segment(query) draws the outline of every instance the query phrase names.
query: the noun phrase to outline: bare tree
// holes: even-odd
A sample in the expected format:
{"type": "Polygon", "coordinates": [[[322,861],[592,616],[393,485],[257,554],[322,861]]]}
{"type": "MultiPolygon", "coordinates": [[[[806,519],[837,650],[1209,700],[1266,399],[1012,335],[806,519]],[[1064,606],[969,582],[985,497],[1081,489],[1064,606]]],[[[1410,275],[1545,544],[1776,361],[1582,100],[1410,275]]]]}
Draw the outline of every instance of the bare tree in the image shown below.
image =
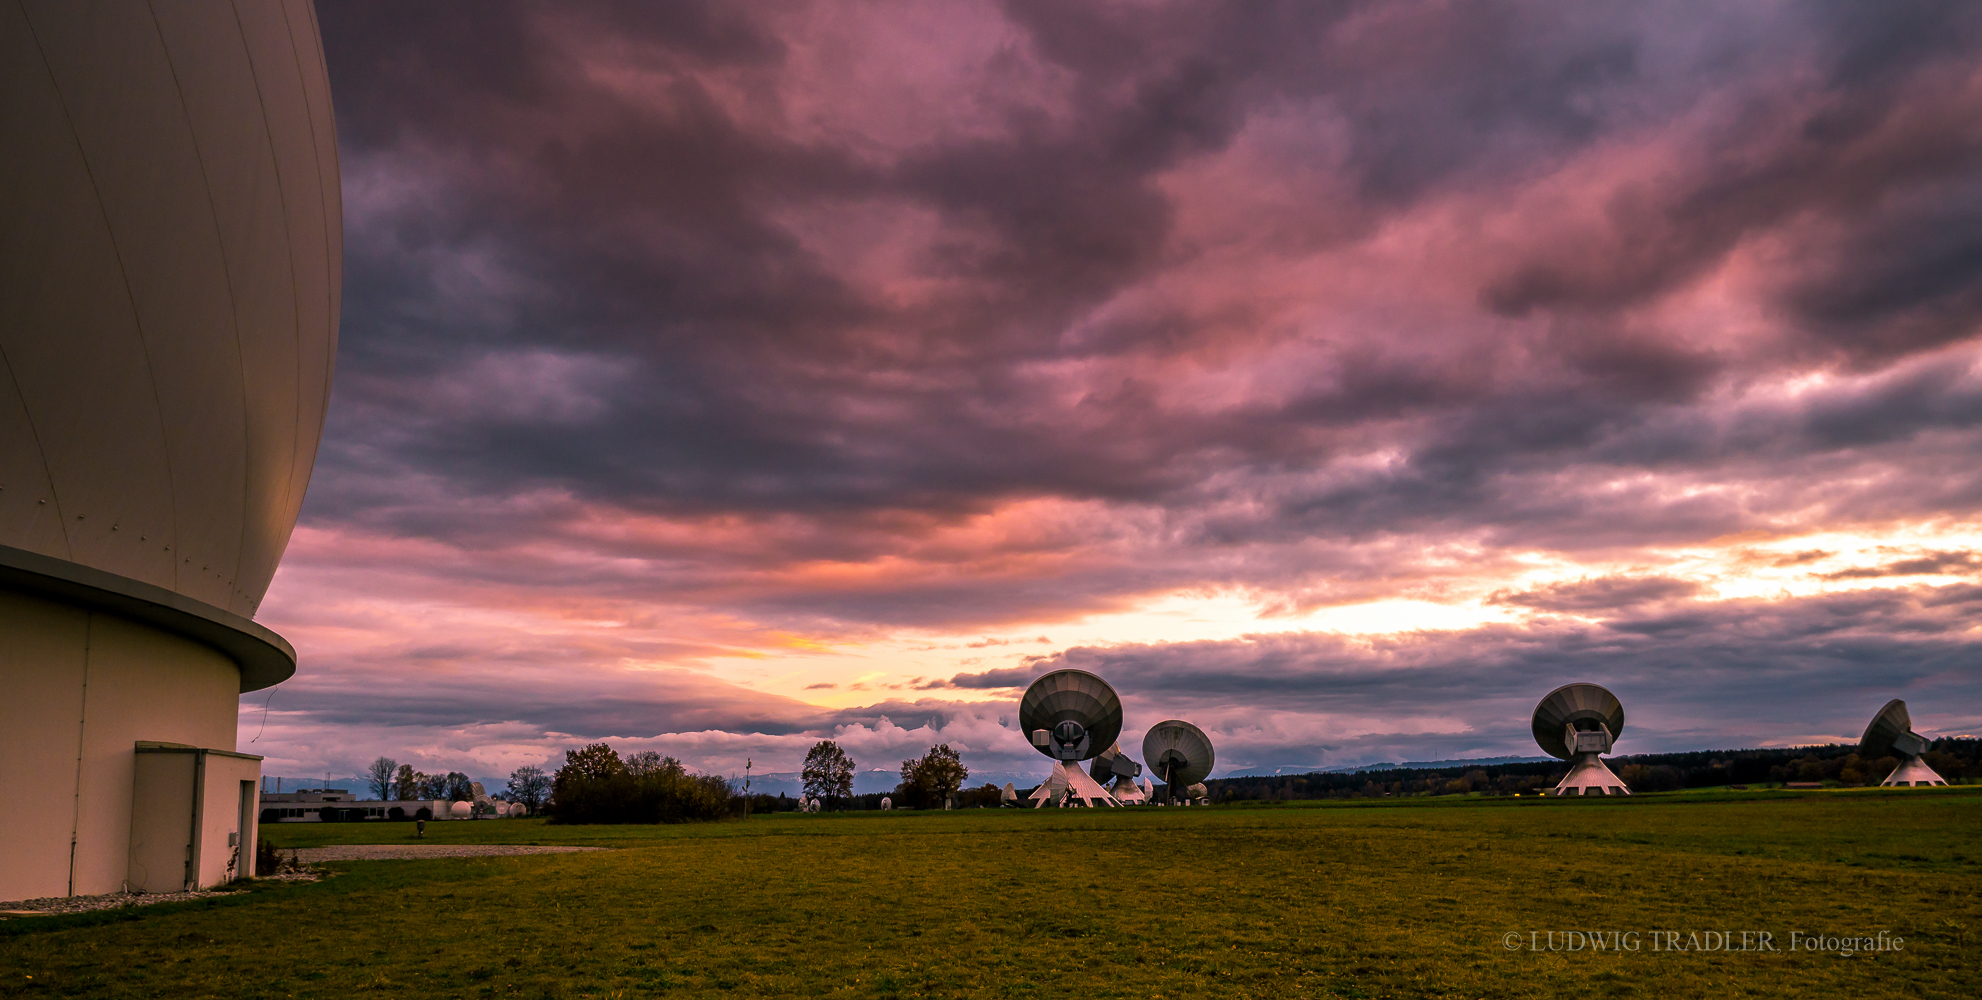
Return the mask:
{"type": "Polygon", "coordinates": [[[377,799],[384,800],[392,797],[394,783],[399,766],[397,762],[385,756],[379,756],[369,766],[366,773],[367,785],[377,799]]]}
{"type": "Polygon", "coordinates": [[[537,815],[552,786],[552,780],[542,769],[534,766],[525,766],[513,771],[509,779],[508,790],[511,799],[526,806],[532,815],[537,815]]]}
{"type": "Polygon", "coordinates": [[[395,790],[392,798],[399,800],[413,800],[421,797],[421,782],[426,778],[409,765],[401,764],[395,779],[395,790]]]}

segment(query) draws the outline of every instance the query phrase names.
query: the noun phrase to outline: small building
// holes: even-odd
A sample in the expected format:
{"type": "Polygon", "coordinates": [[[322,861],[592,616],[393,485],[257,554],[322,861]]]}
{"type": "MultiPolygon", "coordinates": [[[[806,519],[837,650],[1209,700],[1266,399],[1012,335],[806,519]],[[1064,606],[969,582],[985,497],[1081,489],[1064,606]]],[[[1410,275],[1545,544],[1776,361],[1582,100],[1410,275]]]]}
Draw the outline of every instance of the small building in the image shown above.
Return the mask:
{"type": "Polygon", "coordinates": [[[395,821],[522,817],[529,811],[523,805],[483,796],[475,802],[440,800],[359,800],[347,789],[322,788],[261,795],[260,821],[266,823],[385,821],[395,821]]]}

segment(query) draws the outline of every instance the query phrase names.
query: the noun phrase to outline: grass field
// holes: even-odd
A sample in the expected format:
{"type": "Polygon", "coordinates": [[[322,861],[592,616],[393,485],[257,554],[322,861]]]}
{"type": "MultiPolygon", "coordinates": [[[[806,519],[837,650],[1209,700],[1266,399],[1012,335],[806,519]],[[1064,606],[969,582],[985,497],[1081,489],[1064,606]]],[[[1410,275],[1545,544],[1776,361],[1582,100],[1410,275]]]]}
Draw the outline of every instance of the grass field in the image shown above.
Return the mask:
{"type": "MultiPolygon", "coordinates": [[[[0,923],[0,996],[177,997],[627,997],[780,996],[1201,997],[1977,997],[1982,987],[1982,788],[1896,792],[1688,794],[1618,800],[1436,799],[1237,808],[790,815],[702,826],[562,828],[529,821],[429,824],[428,841],[585,844],[621,848],[612,852],[503,858],[348,863],[329,881],[106,916],[27,918],[0,923]],[[1901,950],[1849,956],[1788,950],[1791,933],[1902,937],[1901,950]],[[1713,945],[1710,932],[1769,932],[1778,951],[1670,951],[1651,931],[1679,931],[1679,945],[1713,945]],[[1570,931],[1639,932],[1636,950],[1530,950],[1570,931]]],[[[288,847],[409,839],[411,825],[306,825],[273,827],[269,836],[288,847]]]]}

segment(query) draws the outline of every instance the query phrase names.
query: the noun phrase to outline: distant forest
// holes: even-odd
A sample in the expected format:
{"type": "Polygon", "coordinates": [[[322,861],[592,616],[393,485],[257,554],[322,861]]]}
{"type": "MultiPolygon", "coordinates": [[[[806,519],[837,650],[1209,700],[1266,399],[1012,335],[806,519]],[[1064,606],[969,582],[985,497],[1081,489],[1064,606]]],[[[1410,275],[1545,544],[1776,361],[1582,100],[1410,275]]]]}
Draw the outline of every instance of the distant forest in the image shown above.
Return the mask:
{"type": "MultiPolygon", "coordinates": [[[[1608,766],[1636,793],[1731,785],[1765,786],[1807,781],[1845,787],[1879,784],[1900,763],[1894,756],[1868,761],[1858,757],[1855,744],[1773,749],[1717,750],[1607,757],[1608,766]]],[[[1568,762],[1550,761],[1433,768],[1394,768],[1341,773],[1233,777],[1206,781],[1213,802],[1265,801],[1480,793],[1492,795],[1532,794],[1553,787],[1568,771],[1568,762]]],[[[1982,778],[1982,739],[1939,739],[1922,759],[1952,784],[1973,783],[1982,778]]]]}
{"type": "MultiPolygon", "coordinates": [[[[1856,754],[1856,744],[1770,749],[1715,750],[1609,757],[1605,761],[1635,793],[1734,785],[1761,787],[1796,783],[1821,783],[1832,788],[1877,785],[1900,763],[1893,756],[1865,762],[1856,754]]],[[[1567,762],[1549,761],[1426,768],[1391,768],[1354,772],[1221,778],[1205,782],[1213,802],[1268,801],[1477,794],[1490,795],[1534,794],[1552,788],[1567,772],[1567,762]]],[[[1982,783],[1982,739],[1942,739],[1922,758],[1951,784],[1982,783]]],[[[998,807],[1002,788],[988,784],[960,789],[955,796],[959,808],[998,807]]],[[[896,808],[902,807],[901,792],[854,795],[835,801],[834,809],[877,810],[885,794],[894,796],[896,808]]],[[[788,795],[752,795],[751,811],[761,813],[798,809],[799,800],[788,795]]],[[[1016,789],[1023,808],[1033,786],[1016,789]]]]}

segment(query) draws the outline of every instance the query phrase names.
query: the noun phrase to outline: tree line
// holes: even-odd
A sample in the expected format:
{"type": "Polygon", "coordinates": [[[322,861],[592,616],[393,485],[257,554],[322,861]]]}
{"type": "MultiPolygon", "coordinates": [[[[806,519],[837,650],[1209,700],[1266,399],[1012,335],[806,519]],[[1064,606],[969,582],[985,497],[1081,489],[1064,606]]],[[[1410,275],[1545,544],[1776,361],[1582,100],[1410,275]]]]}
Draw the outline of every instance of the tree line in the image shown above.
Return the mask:
{"type": "MultiPolygon", "coordinates": [[[[1621,756],[1608,759],[1612,769],[1633,792],[1652,792],[1742,784],[1754,786],[1795,783],[1820,783],[1848,787],[1877,785],[1900,764],[1896,757],[1861,760],[1853,743],[1795,748],[1699,751],[1621,756]]],[[[1467,794],[1534,794],[1554,787],[1568,771],[1567,762],[1553,761],[1457,766],[1438,768],[1391,768],[1353,772],[1315,772],[1301,775],[1247,776],[1207,780],[1212,800],[1227,802],[1467,794]]],[[[1921,758],[1952,784],[1982,780],[1982,739],[1942,739],[1921,758]]]]}
{"type": "MultiPolygon", "coordinates": [[[[377,799],[388,801],[433,801],[472,802],[476,801],[475,782],[464,772],[429,775],[382,755],[368,766],[365,776],[368,789],[377,799]]],[[[507,788],[498,791],[493,797],[526,805],[534,815],[550,795],[551,781],[539,767],[525,766],[512,772],[507,788]]]]}
{"type": "MultiPolygon", "coordinates": [[[[675,758],[650,750],[622,756],[605,742],[567,751],[565,764],[547,777],[537,768],[519,769],[509,783],[519,802],[533,781],[541,781],[549,815],[555,823],[670,823],[714,820],[745,811],[745,797],[728,777],[691,771],[675,758]]],[[[933,745],[924,755],[901,762],[901,780],[891,794],[854,796],[851,785],[858,767],[836,742],[824,739],[811,748],[802,764],[801,779],[805,794],[832,808],[878,808],[882,797],[901,808],[941,808],[947,803],[962,805],[997,805],[1000,791],[993,785],[967,792],[961,788],[969,773],[958,752],[946,744],[933,745]]],[[[797,809],[799,802],[787,796],[750,795],[746,808],[760,812],[797,809]]]]}

